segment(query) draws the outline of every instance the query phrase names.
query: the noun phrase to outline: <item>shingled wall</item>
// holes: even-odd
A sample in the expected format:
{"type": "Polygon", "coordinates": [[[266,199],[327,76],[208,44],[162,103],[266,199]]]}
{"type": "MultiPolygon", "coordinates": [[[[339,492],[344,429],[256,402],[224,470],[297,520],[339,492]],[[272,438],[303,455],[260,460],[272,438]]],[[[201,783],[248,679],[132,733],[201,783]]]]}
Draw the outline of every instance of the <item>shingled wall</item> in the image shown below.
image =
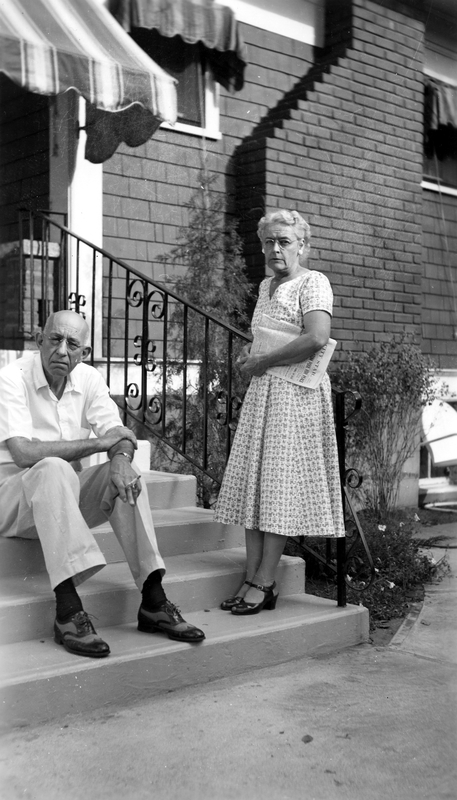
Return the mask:
{"type": "Polygon", "coordinates": [[[262,211],[278,208],[297,208],[310,222],[313,234],[311,266],[328,274],[335,292],[334,336],[341,342],[340,358],[348,348],[361,348],[406,330],[421,337],[422,119],[422,63],[423,23],[408,16],[367,0],[340,1],[330,5],[330,15],[338,11],[337,28],[343,54],[310,85],[310,75],[296,87],[291,109],[283,104],[271,113],[237,151],[238,195],[249,270],[257,281],[264,275],[264,263],[254,229],[262,211]]]}
{"type": "Polygon", "coordinates": [[[422,351],[431,356],[441,369],[457,369],[457,277],[455,253],[457,252],[457,198],[433,191],[424,191],[422,228],[423,232],[422,297],[422,351]]]}
{"type": "Polygon", "coordinates": [[[228,213],[233,215],[235,208],[235,173],[233,154],[244,138],[250,135],[269,108],[276,105],[283,96],[313,64],[313,47],[277,34],[240,24],[242,34],[248,48],[249,62],[245,72],[245,83],[242,91],[232,95],[220,87],[220,125],[221,139],[216,140],[160,128],[146,145],[133,149],[123,146],[103,165],[104,195],[104,246],[115,255],[126,260],[151,278],[163,280],[163,266],[157,262],[157,256],[165,253],[176,243],[180,226],[188,224],[185,205],[197,188],[199,173],[204,158],[209,170],[220,176],[216,188],[224,195],[228,213]]]}

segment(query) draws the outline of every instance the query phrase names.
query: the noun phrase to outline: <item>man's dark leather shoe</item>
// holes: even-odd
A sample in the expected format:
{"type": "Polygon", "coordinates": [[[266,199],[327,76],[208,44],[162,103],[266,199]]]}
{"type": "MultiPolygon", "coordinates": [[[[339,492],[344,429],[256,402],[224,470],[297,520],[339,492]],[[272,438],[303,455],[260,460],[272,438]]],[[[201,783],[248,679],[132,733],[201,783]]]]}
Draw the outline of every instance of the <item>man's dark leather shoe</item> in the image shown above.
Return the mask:
{"type": "Polygon", "coordinates": [[[108,656],[110,653],[110,649],[107,643],[102,640],[97,634],[87,613],[83,611],[79,611],[72,616],[66,623],[60,623],[56,618],[54,626],[54,638],[57,643],[63,645],[68,652],[77,655],[96,658],[108,656]]]}
{"type": "Polygon", "coordinates": [[[156,611],[152,612],[146,610],[141,606],[138,613],[138,631],[151,633],[160,632],[166,633],[170,639],[184,642],[193,643],[199,642],[206,638],[204,632],[183,619],[178,608],[167,599],[156,611]]]}

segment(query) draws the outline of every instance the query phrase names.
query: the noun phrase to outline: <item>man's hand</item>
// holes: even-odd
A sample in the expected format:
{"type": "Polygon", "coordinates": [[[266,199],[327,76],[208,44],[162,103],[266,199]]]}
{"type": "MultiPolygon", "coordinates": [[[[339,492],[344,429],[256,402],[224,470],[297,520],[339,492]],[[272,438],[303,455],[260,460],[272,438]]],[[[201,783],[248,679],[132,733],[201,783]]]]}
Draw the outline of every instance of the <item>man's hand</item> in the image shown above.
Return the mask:
{"type": "Polygon", "coordinates": [[[141,477],[135,471],[125,457],[114,458],[110,463],[110,478],[117,490],[120,498],[123,503],[128,502],[130,506],[135,506],[138,497],[141,491],[141,477]]]}
{"type": "Polygon", "coordinates": [[[136,437],[132,430],[123,426],[116,426],[108,431],[105,435],[98,438],[107,447],[103,448],[108,451],[122,440],[128,439],[133,445],[136,450],[138,446],[136,437]]]}

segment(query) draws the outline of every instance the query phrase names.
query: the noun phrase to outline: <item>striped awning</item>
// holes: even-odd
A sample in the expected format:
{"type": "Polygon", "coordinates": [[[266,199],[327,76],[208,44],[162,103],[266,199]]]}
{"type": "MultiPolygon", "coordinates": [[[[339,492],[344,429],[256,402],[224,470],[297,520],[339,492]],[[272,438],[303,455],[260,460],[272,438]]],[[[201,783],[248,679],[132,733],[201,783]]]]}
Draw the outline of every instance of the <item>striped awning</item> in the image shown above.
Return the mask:
{"type": "Polygon", "coordinates": [[[205,49],[206,56],[213,70],[216,80],[228,89],[237,91],[242,89],[244,81],[244,71],[247,64],[247,51],[234,12],[228,6],[209,0],[106,0],[107,6],[119,23],[129,32],[135,29],[157,30],[163,37],[173,37],[178,35],[189,44],[201,43],[205,49]]]}
{"type": "MultiPolygon", "coordinates": [[[[98,123],[97,138],[102,130],[110,132],[110,153],[99,148],[94,161],[107,160],[121,140],[135,147],[149,138],[162,121],[174,123],[177,117],[175,81],[148,57],[115,20],[105,7],[95,0],[0,0],[0,70],[17,84],[31,92],[53,96],[73,89],[84,97],[96,112],[98,123]]],[[[90,151],[91,131],[88,127],[88,147],[90,151]]]]}

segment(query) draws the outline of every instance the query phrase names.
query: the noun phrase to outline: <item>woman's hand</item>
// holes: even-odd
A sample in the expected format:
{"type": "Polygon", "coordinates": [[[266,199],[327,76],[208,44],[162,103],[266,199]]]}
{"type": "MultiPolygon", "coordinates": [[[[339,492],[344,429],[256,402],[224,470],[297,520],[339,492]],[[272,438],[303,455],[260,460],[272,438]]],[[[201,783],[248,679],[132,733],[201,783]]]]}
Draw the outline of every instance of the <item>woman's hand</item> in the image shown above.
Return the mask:
{"type": "Polygon", "coordinates": [[[252,344],[253,343],[249,343],[243,347],[239,356],[236,362],[240,367],[245,363],[249,356],[252,344]]]}
{"type": "Polygon", "coordinates": [[[256,355],[248,355],[240,367],[240,370],[242,374],[248,377],[260,377],[265,373],[268,367],[266,356],[258,354],[256,355]]]}

